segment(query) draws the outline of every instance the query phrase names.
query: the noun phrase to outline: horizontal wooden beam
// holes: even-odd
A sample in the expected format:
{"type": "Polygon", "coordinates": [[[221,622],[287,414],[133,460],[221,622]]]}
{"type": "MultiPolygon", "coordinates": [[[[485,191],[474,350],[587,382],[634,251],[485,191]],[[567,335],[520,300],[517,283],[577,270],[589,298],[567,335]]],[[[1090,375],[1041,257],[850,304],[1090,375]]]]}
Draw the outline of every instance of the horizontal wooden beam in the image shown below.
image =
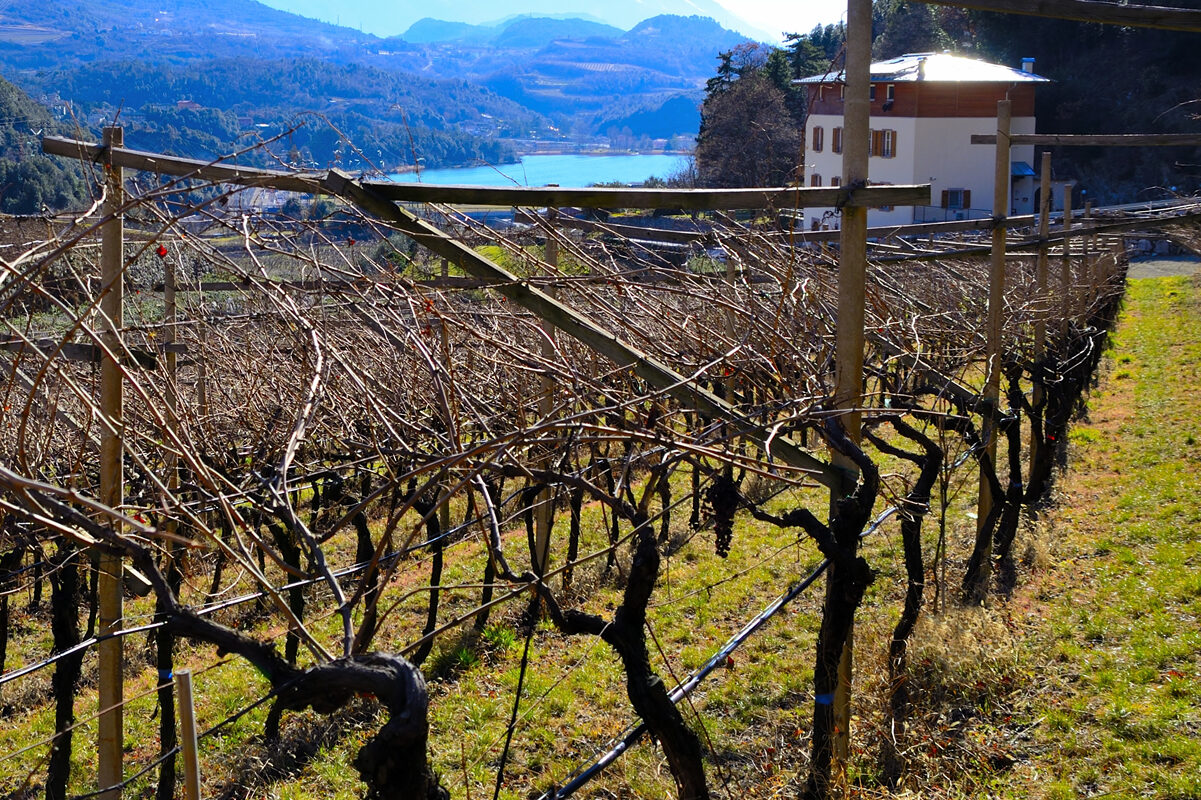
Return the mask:
{"type": "MultiPolygon", "coordinates": [[[[711,238],[712,234],[706,231],[688,231],[613,223],[582,219],[567,215],[560,215],[555,218],[554,226],[564,228],[592,232],[604,233],[642,241],[672,244],[690,244],[711,238]]],[[[514,217],[514,221],[532,223],[539,219],[536,215],[519,209],[514,217]]]]}
{"type": "Polygon", "coordinates": [[[748,189],[651,189],[625,188],[555,188],[440,186],[374,181],[364,181],[362,185],[382,198],[396,202],[418,202],[507,207],[518,206],[600,208],[648,208],[715,211],[720,210],[856,206],[863,207],[926,205],[930,203],[931,192],[929,184],[915,185],[871,186],[850,190],[844,187],[836,188],[776,187],[748,189]]]}
{"type": "Polygon", "coordinates": [[[918,0],[924,3],[1000,13],[1007,13],[1131,27],[1137,27],[1194,32],[1201,32],[1201,11],[1197,10],[1149,5],[1138,5],[1096,0],[918,0]]]}
{"type": "MultiPolygon", "coordinates": [[[[852,190],[845,187],[833,188],[778,187],[754,189],[659,189],[479,187],[475,186],[439,186],[366,180],[360,184],[388,201],[508,207],[521,206],[571,206],[587,208],[679,208],[685,210],[716,210],[850,206],[929,205],[931,194],[930,185],[869,186],[852,190]]],[[[311,194],[326,193],[321,184],[326,173],[295,173],[175,157],[115,147],[107,156],[104,145],[56,137],[43,138],[44,153],[93,162],[110,157],[114,166],[181,177],[311,194]]]]}
{"type": "MultiPolygon", "coordinates": [[[[9,337],[0,339],[0,351],[12,352],[21,355],[26,353],[35,354],[40,357],[55,354],[70,361],[100,363],[103,351],[94,344],[87,343],[65,342],[49,338],[27,339],[9,337]]],[[[121,358],[123,364],[152,370],[157,368],[157,357],[155,353],[136,349],[131,351],[132,359],[121,358]]],[[[181,344],[172,348],[172,352],[183,352],[181,344]]]]}
{"type": "MultiPolygon", "coordinates": [[[[1201,134],[1127,134],[1105,135],[1073,134],[1014,134],[1009,137],[1011,145],[1075,146],[1143,147],[1166,146],[1201,146],[1201,134]]],[[[970,137],[972,145],[996,145],[996,136],[989,134],[975,134],[970,137]]]]}
{"type": "MultiPolygon", "coordinates": [[[[990,218],[972,219],[871,227],[866,230],[869,239],[879,239],[908,236],[929,235],[936,235],[994,229],[994,221],[990,218]]],[[[798,227],[792,235],[797,243],[810,243],[838,241],[840,236],[840,230],[808,231],[798,227]]],[[[1006,217],[1005,224],[1008,229],[1032,225],[1036,218],[1032,215],[1006,217]]],[[[782,216],[780,222],[785,226],[790,220],[782,216]]]]}
{"type": "Polygon", "coordinates": [[[740,433],[768,448],[771,457],[792,467],[810,472],[818,481],[832,489],[843,491],[846,477],[842,471],[811,454],[786,437],[773,437],[757,423],[746,418],[726,401],[698,385],[695,380],[676,371],[621,339],[577,310],[536,288],[442,231],[353,180],[349,175],[333,170],[325,181],[327,190],[353,203],[369,213],[388,222],[420,244],[477,277],[497,282],[494,290],[619,365],[630,368],[651,385],[710,416],[730,421],[740,433]]]}
{"type": "MultiPolygon", "coordinates": [[[[1018,251],[1034,249],[1044,243],[1053,244],[1088,235],[1121,235],[1125,233],[1160,228],[1167,226],[1201,221],[1201,209],[1184,212],[1177,212],[1170,216],[1128,218],[1121,220],[1108,220],[1104,217],[1096,218],[1089,223],[1075,225],[1069,230],[1059,230],[1044,238],[1030,237],[1007,244],[1007,248],[1012,254],[1018,251]]],[[[924,253],[912,255],[884,256],[873,260],[879,263],[889,263],[946,259],[986,255],[991,252],[991,245],[982,245],[934,253],[924,253]]]]}
{"type": "MultiPolygon", "coordinates": [[[[172,176],[193,178],[215,182],[267,188],[304,193],[320,193],[321,173],[296,173],[176,157],[122,148],[112,148],[111,163],[115,166],[172,176]]],[[[48,154],[88,161],[97,162],[106,159],[106,149],[103,145],[58,137],[44,137],[42,150],[48,154]]]]}
{"type": "Polygon", "coordinates": [[[97,431],[90,425],[84,425],[60,404],[57,399],[47,396],[47,385],[54,382],[32,378],[15,364],[4,367],[11,375],[30,395],[31,401],[40,402],[48,416],[48,425],[52,426],[60,420],[73,432],[80,435],[96,448],[100,447],[100,440],[97,431]]]}

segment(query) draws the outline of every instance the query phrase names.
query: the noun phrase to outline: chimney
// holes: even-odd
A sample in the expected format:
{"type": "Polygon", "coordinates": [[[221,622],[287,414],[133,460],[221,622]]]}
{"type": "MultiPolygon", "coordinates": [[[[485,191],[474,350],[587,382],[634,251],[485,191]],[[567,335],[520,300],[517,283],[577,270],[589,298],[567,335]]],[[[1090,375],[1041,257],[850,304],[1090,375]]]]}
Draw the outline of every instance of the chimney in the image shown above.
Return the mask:
{"type": "Polygon", "coordinates": [[[1021,71],[1028,73],[1033,73],[1034,71],[1035,59],[1031,57],[1026,57],[1021,60],[1021,71]]]}

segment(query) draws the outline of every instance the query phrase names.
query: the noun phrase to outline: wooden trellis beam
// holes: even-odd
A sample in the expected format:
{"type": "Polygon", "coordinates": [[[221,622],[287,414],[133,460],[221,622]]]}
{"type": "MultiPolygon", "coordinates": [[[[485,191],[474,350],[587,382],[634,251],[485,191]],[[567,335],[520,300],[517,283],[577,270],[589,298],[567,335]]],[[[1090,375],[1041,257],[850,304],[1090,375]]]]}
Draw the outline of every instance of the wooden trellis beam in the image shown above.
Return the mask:
{"type": "MultiPolygon", "coordinates": [[[[1034,134],[1012,134],[1010,140],[1012,145],[1072,146],[1141,147],[1164,146],[1201,146],[1201,134],[1034,134]]],[[[996,145],[996,136],[991,134],[972,134],[970,139],[972,145],[996,145]]]]}
{"type": "MultiPolygon", "coordinates": [[[[371,214],[385,220],[432,252],[453,262],[475,277],[495,281],[494,290],[619,365],[630,367],[649,384],[713,417],[729,420],[739,432],[763,446],[772,457],[789,466],[811,473],[820,483],[834,490],[845,487],[845,472],[811,454],[786,437],[771,435],[715,394],[696,385],[694,381],[625,342],[578,311],[558,301],[479,254],[471,248],[399,206],[390,198],[375,192],[376,184],[361,184],[345,173],[333,170],[323,176],[311,173],[303,175],[204,162],[50,137],[43,139],[44,152],[85,160],[110,159],[114,165],[178,176],[188,176],[220,182],[339,196],[371,214]]],[[[897,198],[913,196],[913,202],[929,203],[930,188],[924,187],[874,187],[854,192],[869,192],[881,202],[902,204],[897,198]]],[[[622,203],[645,206],[657,200],[669,208],[678,205],[666,198],[678,198],[680,193],[655,190],[617,191],[622,203]]],[[[573,201],[565,199],[579,190],[549,189],[545,190],[504,190],[521,194],[546,194],[550,205],[570,205],[573,201]]],[[[847,190],[790,189],[786,192],[807,198],[805,202],[828,203],[833,197],[813,198],[810,191],[843,193],[847,190]]],[[[748,202],[753,195],[763,198],[765,189],[742,194],[748,202]]],[[[753,204],[727,206],[733,208],[759,207],[753,204]]]]}
{"type": "Polygon", "coordinates": [[[773,457],[792,467],[810,472],[821,483],[832,489],[843,487],[843,472],[814,456],[786,437],[773,437],[758,425],[742,416],[733,406],[688,378],[622,340],[575,309],[555,299],[477,253],[473,249],[383,197],[374,193],[369,186],[357,183],[347,174],[333,170],[322,183],[325,190],[354,204],[368,213],[387,221],[421,245],[477,277],[497,281],[493,290],[618,364],[630,368],[651,385],[710,416],[729,420],[740,433],[764,446],[773,457]]]}
{"type": "Polygon", "coordinates": [[[1098,0],[918,0],[927,4],[950,6],[974,10],[1025,15],[1131,27],[1138,27],[1191,32],[1201,32],[1201,10],[1106,2],[1098,0]]]}
{"type": "MultiPolygon", "coordinates": [[[[658,189],[482,187],[405,184],[388,181],[364,181],[360,184],[382,199],[395,202],[443,203],[499,206],[570,206],[590,208],[630,207],[647,208],[677,208],[687,210],[717,210],[843,206],[872,207],[891,205],[926,205],[931,201],[929,184],[833,188],[785,187],[749,189],[718,189],[670,190],[658,189]]],[[[116,147],[109,154],[103,145],[58,137],[44,137],[44,153],[94,162],[109,157],[114,166],[180,177],[311,194],[326,193],[321,186],[324,173],[296,173],[174,157],[116,147]]]]}

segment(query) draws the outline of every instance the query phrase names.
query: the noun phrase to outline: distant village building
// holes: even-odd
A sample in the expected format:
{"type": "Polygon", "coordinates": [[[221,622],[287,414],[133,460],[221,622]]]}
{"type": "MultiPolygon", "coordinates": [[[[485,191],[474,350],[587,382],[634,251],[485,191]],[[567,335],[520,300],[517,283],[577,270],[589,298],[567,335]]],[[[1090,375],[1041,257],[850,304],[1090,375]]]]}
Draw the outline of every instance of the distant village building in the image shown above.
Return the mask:
{"type": "Polygon", "coordinates": [[[204,108],[199,104],[190,99],[181,99],[176,102],[176,108],[181,111],[186,110],[196,111],[204,108]]]}
{"type": "MultiPolygon", "coordinates": [[[[991,217],[995,163],[991,147],[970,144],[972,134],[996,134],[997,101],[1010,98],[1012,134],[1035,134],[1035,86],[1050,81],[1033,73],[1033,59],[1024,59],[1021,70],[945,53],[909,54],[870,65],[871,87],[869,181],[874,185],[931,183],[934,206],[896,207],[869,210],[869,226],[991,217]]],[[[797,80],[808,91],[810,112],[806,124],[805,182],[810,186],[839,186],[842,168],[844,73],[831,73],[797,80]]],[[[1011,214],[1030,214],[1035,210],[1039,190],[1032,145],[1012,147],[1011,214]]],[[[839,223],[833,209],[805,209],[806,228],[835,228],[839,223]]],[[[1053,189],[1053,198],[1063,194],[1053,189]]]]}

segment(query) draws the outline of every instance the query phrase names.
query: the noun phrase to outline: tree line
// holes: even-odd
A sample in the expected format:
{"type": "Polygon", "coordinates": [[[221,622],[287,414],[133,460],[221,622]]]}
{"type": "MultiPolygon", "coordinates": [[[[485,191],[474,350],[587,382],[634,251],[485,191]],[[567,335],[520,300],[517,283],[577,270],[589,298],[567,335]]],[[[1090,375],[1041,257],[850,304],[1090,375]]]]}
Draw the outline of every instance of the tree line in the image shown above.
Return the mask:
{"type": "MultiPolygon", "coordinates": [[[[1036,72],[1053,80],[1038,89],[1036,109],[1039,133],[1179,133],[1196,131],[1201,61],[1190,56],[1196,38],[1185,33],[979,12],[901,0],[876,0],[873,9],[873,58],[882,60],[913,52],[953,51],[969,57],[1016,66],[1024,56],[1036,58],[1036,72]]],[[[789,33],[782,49],[748,43],[719,54],[717,71],[706,87],[696,156],[698,177],[704,186],[777,185],[799,179],[804,153],[805,96],[792,80],[841,70],[845,29],[840,25],[819,26],[807,34],[789,33]]],[[[1145,149],[1051,148],[1056,178],[1075,178],[1088,197],[1104,203],[1150,199],[1152,195],[1196,193],[1201,172],[1199,148],[1145,149]]],[[[1198,8],[1201,2],[1190,0],[1176,5],[1198,8]]]]}

